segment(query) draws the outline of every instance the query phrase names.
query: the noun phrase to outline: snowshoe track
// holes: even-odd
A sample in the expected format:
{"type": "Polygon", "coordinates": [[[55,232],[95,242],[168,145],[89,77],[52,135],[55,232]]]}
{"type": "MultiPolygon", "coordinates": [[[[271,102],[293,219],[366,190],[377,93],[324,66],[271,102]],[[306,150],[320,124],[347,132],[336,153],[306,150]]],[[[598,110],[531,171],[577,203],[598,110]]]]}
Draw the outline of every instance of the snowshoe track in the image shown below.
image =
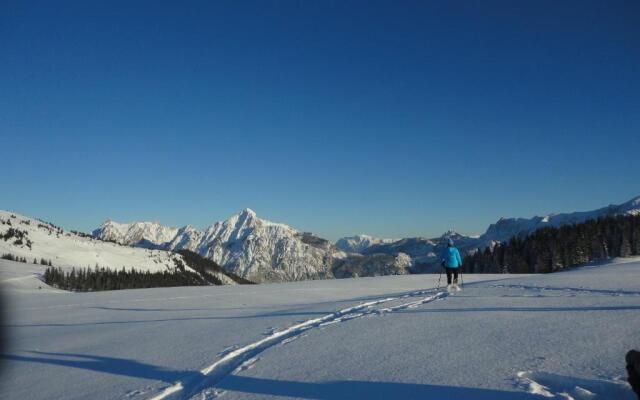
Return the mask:
{"type": "Polygon", "coordinates": [[[215,385],[227,376],[233,373],[244,365],[257,362],[256,356],[266,350],[277,345],[288,343],[312,328],[323,327],[353,319],[374,315],[380,315],[404,309],[413,308],[445,297],[449,295],[446,291],[436,291],[436,289],[412,292],[401,296],[381,298],[346,308],[318,318],[310,319],[281,330],[273,332],[262,339],[223,354],[221,358],[214,363],[176,383],[150,399],[151,400],[205,398],[215,397],[220,393],[212,390],[215,385]],[[416,297],[422,296],[429,293],[434,293],[416,300],[410,300],[416,297]],[[383,303],[386,307],[376,307],[382,305],[383,303]]]}
{"type": "Polygon", "coordinates": [[[527,290],[537,292],[557,292],[575,294],[596,295],[605,296],[622,297],[626,296],[633,297],[640,296],[640,291],[610,290],[579,287],[562,287],[542,286],[514,285],[496,284],[488,286],[491,288],[515,289],[527,290]]]}

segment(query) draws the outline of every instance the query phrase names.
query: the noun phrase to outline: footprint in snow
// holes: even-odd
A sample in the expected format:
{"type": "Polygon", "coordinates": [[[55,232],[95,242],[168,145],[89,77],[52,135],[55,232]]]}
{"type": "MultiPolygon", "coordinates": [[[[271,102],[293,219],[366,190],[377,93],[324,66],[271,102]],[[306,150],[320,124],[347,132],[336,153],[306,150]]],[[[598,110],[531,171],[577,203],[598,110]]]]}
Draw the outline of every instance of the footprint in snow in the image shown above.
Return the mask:
{"type": "Polygon", "coordinates": [[[536,394],[548,398],[570,400],[602,400],[607,399],[630,400],[636,400],[635,396],[626,382],[620,379],[586,379],[582,378],[565,376],[543,372],[522,371],[517,373],[516,382],[517,386],[532,394],[536,394]]]}
{"type": "Polygon", "coordinates": [[[234,373],[238,373],[250,369],[256,364],[259,359],[258,357],[254,357],[247,360],[240,364],[234,371],[234,373]]]}

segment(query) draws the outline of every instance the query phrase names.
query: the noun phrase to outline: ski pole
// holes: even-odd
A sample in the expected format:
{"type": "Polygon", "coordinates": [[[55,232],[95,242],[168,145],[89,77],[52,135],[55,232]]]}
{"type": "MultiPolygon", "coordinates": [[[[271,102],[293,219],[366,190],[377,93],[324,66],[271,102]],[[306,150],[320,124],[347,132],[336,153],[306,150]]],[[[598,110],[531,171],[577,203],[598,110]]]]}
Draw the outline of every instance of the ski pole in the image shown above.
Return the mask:
{"type": "Polygon", "coordinates": [[[441,267],[438,281],[436,289],[437,292],[440,288],[440,284],[442,275],[442,272],[444,268],[441,264],[441,267]]]}

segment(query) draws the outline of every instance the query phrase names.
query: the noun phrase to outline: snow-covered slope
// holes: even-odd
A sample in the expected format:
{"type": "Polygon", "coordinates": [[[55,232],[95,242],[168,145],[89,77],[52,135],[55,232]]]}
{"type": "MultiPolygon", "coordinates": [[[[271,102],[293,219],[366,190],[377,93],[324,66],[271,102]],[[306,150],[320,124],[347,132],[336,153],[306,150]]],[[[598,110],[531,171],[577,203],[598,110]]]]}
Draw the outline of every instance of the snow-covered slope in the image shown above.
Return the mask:
{"type": "Polygon", "coordinates": [[[640,344],[640,262],[629,259],[547,275],[464,275],[464,290],[451,296],[436,288],[437,274],[299,282],[264,285],[167,288],[88,293],[71,293],[30,286],[30,271],[23,271],[23,264],[0,260],[0,291],[8,305],[5,325],[9,346],[4,351],[0,384],[3,398],[12,399],[244,399],[449,399],[454,400],[635,399],[624,380],[624,353],[640,344]]]}
{"type": "MultiPolygon", "coordinates": [[[[0,211],[0,253],[6,253],[25,258],[30,263],[44,259],[51,262],[53,266],[65,269],[74,267],[78,268],[93,267],[97,266],[111,269],[132,268],[142,271],[147,270],[152,272],[168,270],[174,271],[178,263],[183,262],[189,271],[195,272],[184,260],[182,256],[168,251],[147,249],[128,246],[96,239],[88,235],[76,232],[71,232],[49,223],[6,211],[0,211]]],[[[228,284],[234,284],[233,280],[221,273],[211,273],[222,282],[228,284]]],[[[113,229],[118,229],[116,224],[112,224],[113,229]]]]}
{"type": "Polygon", "coordinates": [[[93,267],[97,265],[114,269],[119,269],[123,267],[154,271],[160,271],[175,267],[174,260],[177,256],[165,251],[141,249],[98,240],[91,237],[67,231],[54,225],[24,216],[5,211],[0,211],[0,233],[5,233],[11,228],[25,233],[25,238],[20,243],[16,243],[16,238],[10,238],[0,241],[0,252],[9,253],[26,258],[29,263],[35,258],[51,260],[54,266],[65,267],[93,267]]]}

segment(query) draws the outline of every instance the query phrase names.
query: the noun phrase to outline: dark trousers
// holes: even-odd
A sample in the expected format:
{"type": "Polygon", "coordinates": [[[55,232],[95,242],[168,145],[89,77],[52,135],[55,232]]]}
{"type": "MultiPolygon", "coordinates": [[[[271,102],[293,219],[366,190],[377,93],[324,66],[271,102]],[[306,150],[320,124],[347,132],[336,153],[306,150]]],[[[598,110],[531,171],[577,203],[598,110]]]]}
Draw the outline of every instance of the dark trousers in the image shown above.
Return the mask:
{"type": "Polygon", "coordinates": [[[458,269],[460,268],[453,268],[445,267],[445,269],[447,277],[447,283],[450,284],[452,283],[452,274],[457,283],[458,275],[458,269]]]}
{"type": "Polygon", "coordinates": [[[628,372],[628,381],[639,400],[640,398],[640,352],[635,350],[630,350],[626,355],[626,368],[628,372]]]}

